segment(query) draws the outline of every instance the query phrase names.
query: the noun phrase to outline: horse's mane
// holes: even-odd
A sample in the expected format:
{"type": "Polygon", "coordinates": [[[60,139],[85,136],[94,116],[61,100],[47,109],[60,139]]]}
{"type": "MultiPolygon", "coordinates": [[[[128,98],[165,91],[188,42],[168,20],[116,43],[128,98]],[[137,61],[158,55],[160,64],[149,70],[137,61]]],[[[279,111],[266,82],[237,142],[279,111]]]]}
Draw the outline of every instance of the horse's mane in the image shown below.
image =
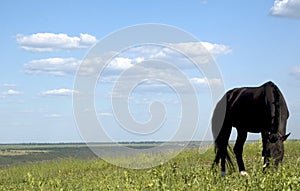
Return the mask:
{"type": "Polygon", "coordinates": [[[273,89],[274,103],[275,107],[274,118],[272,121],[273,122],[272,125],[271,133],[276,133],[278,132],[280,112],[280,92],[278,88],[274,83],[273,85],[273,89]]]}

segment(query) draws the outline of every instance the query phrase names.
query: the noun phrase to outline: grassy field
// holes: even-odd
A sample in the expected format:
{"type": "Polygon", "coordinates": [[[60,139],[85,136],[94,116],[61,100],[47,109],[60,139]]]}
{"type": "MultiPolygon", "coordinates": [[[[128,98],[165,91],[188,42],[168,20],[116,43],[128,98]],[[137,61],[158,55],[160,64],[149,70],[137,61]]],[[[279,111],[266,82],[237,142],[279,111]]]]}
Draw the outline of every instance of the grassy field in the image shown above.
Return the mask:
{"type": "MultiPolygon", "coordinates": [[[[241,177],[238,172],[231,172],[223,178],[219,176],[219,169],[210,170],[214,154],[212,147],[202,155],[197,148],[189,148],[182,152],[176,157],[171,160],[156,167],[149,169],[139,170],[127,169],[115,166],[95,157],[84,145],[62,145],[58,146],[52,145],[20,145],[14,146],[8,145],[0,146],[0,190],[189,190],[262,190],[300,190],[300,141],[287,141],[285,144],[286,151],[283,165],[281,165],[276,171],[272,169],[262,173],[261,144],[257,142],[246,144],[244,154],[245,163],[250,177],[241,177]]],[[[128,161],[133,163],[137,160],[147,160],[146,156],[138,156],[128,161]]]]}

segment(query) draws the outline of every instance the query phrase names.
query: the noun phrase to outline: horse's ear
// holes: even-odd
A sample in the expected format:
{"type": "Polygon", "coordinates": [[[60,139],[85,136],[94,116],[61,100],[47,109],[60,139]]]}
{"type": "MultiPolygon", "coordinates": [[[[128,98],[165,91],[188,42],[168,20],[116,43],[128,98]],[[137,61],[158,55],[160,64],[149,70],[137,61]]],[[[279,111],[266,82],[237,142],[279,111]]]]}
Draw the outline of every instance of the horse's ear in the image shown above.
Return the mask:
{"type": "Polygon", "coordinates": [[[286,140],[291,133],[289,133],[281,137],[282,141],[286,141],[286,140]]]}

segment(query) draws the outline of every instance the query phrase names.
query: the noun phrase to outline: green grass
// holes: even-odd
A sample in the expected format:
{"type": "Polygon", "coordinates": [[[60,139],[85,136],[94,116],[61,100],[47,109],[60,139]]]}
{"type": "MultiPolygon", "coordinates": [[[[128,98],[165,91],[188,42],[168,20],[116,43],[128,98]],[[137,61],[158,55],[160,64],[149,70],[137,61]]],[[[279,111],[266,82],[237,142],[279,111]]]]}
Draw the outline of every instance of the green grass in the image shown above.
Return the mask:
{"type": "MultiPolygon", "coordinates": [[[[67,158],[38,162],[13,165],[0,170],[0,190],[189,190],[268,190],[300,190],[300,141],[289,141],[285,143],[285,155],[284,162],[276,171],[271,169],[266,172],[262,172],[261,143],[252,143],[246,144],[244,151],[244,157],[247,170],[250,176],[246,177],[240,176],[238,172],[233,172],[227,175],[223,179],[219,174],[219,169],[211,170],[211,165],[214,157],[213,148],[210,149],[205,153],[201,155],[197,149],[188,149],[180,153],[178,156],[167,162],[151,169],[137,170],[121,168],[110,164],[100,159],[85,159],[67,158]]],[[[147,160],[144,155],[133,160],[147,160]]]]}

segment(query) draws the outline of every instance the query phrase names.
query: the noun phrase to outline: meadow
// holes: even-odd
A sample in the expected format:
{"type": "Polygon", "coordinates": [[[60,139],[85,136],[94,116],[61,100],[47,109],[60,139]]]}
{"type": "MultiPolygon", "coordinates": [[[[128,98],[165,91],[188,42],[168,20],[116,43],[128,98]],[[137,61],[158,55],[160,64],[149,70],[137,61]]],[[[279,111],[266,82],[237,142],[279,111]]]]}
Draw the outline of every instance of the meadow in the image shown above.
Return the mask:
{"type": "MultiPolygon", "coordinates": [[[[285,144],[285,155],[283,164],[279,166],[277,170],[271,168],[263,173],[262,169],[261,142],[246,143],[244,151],[244,158],[249,177],[240,176],[237,171],[230,172],[224,177],[220,177],[219,168],[211,169],[212,161],[214,157],[214,153],[213,148],[209,148],[205,153],[201,153],[197,147],[189,147],[182,152],[176,157],[153,168],[140,170],[128,169],[122,168],[108,163],[98,158],[84,145],[14,145],[10,145],[0,146],[0,190],[92,190],[189,190],[243,190],[300,190],[300,141],[287,141],[285,144]]],[[[146,156],[137,156],[132,159],[118,159],[132,162],[139,160],[147,160],[146,156]]]]}

